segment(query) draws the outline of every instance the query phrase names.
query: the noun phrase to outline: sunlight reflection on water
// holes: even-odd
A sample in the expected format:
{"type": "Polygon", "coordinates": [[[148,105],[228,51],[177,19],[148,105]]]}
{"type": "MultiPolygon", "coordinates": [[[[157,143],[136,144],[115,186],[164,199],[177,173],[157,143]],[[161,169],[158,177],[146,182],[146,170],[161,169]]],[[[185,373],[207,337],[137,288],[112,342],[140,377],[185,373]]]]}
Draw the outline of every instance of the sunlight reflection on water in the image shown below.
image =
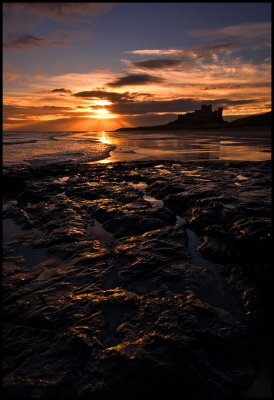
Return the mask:
{"type": "Polygon", "coordinates": [[[236,137],[237,132],[223,136],[221,131],[219,135],[215,130],[213,135],[209,132],[184,133],[164,132],[109,132],[105,131],[97,132],[70,132],[61,131],[57,132],[4,132],[3,151],[4,165],[20,164],[31,165],[40,165],[57,162],[87,162],[93,164],[92,160],[106,164],[119,161],[156,160],[198,161],[207,160],[231,160],[262,161],[271,159],[271,141],[269,133],[263,132],[266,137],[259,137],[260,132],[256,133],[257,137],[253,137],[254,132],[248,137],[236,137]],[[115,145],[116,149],[110,152],[111,147],[115,145]]]}
{"type": "Polygon", "coordinates": [[[250,137],[232,137],[226,136],[211,135],[203,132],[201,135],[189,133],[170,133],[166,132],[158,133],[151,132],[147,133],[123,132],[99,132],[98,139],[104,143],[117,146],[116,150],[112,151],[109,158],[99,161],[105,163],[120,161],[128,161],[154,159],[195,160],[239,160],[262,161],[267,160],[271,158],[270,138],[250,137]]]}

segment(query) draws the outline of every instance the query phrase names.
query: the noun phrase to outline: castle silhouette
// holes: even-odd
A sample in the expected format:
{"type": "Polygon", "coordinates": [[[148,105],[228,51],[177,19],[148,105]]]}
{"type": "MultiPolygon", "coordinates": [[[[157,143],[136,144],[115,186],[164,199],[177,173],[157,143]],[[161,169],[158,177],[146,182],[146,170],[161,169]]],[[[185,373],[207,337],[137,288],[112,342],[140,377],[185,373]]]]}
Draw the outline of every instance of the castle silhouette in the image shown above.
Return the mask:
{"type": "Polygon", "coordinates": [[[219,108],[216,110],[212,110],[212,106],[210,103],[209,105],[203,104],[200,110],[194,110],[194,112],[192,112],[184,114],[179,114],[177,120],[174,121],[173,124],[188,125],[195,125],[223,123],[224,121],[222,116],[223,108],[219,108]]]}
{"type": "Polygon", "coordinates": [[[185,114],[179,114],[175,120],[163,125],[148,126],[144,126],[131,128],[120,128],[115,131],[134,131],[138,130],[147,131],[158,129],[156,130],[163,130],[198,129],[210,129],[224,127],[230,123],[224,121],[222,115],[224,109],[220,107],[216,110],[212,110],[212,104],[202,104],[200,109],[193,112],[189,112],[185,114]]]}

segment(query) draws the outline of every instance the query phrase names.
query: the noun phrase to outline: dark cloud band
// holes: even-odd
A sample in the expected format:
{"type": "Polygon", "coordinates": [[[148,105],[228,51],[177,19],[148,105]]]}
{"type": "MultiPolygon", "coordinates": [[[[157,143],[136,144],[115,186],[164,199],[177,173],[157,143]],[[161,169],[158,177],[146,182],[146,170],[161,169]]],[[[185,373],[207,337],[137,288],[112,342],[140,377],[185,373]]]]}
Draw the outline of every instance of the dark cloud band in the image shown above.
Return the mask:
{"type": "Polygon", "coordinates": [[[115,81],[108,84],[108,86],[113,87],[120,87],[130,85],[140,85],[152,83],[159,83],[164,81],[164,79],[147,74],[131,74],[119,78],[115,80],[115,81]]]}
{"type": "Polygon", "coordinates": [[[67,94],[71,93],[71,91],[64,88],[57,88],[50,91],[53,93],[67,93],[67,94]]]}
{"type": "Polygon", "coordinates": [[[37,37],[32,35],[25,34],[23,35],[14,36],[6,40],[3,45],[6,48],[16,48],[37,47],[43,46],[48,43],[46,39],[37,37]]]}
{"type": "Polygon", "coordinates": [[[154,59],[138,62],[131,63],[136,67],[138,67],[150,69],[160,69],[164,68],[175,67],[181,64],[182,61],[180,60],[169,59],[165,58],[166,59],[154,59]]]}
{"type": "Polygon", "coordinates": [[[89,91],[83,91],[75,93],[74,94],[75,97],[85,98],[92,99],[99,99],[108,100],[115,103],[117,102],[130,101],[131,97],[128,92],[125,93],[109,92],[101,90],[91,90],[89,91]]]}
{"type": "Polygon", "coordinates": [[[225,107],[233,105],[240,105],[256,103],[259,100],[255,99],[245,100],[239,100],[219,99],[215,100],[201,99],[194,99],[184,98],[170,101],[154,101],[134,102],[130,102],[114,104],[111,108],[112,112],[122,115],[140,114],[157,113],[179,113],[192,111],[195,109],[200,108],[201,103],[209,103],[217,107],[225,107]]]}

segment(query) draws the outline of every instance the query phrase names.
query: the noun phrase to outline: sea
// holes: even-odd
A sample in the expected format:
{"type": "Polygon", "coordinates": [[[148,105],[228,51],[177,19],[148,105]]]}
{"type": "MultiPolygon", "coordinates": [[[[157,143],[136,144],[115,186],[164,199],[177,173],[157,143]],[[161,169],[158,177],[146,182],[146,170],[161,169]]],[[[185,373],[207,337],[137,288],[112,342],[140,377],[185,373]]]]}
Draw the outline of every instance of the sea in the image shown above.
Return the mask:
{"type": "Polygon", "coordinates": [[[58,131],[36,132],[22,131],[10,132],[3,132],[3,167],[30,166],[38,166],[56,163],[108,163],[121,161],[156,160],[203,161],[225,160],[262,161],[271,159],[271,137],[253,137],[238,137],[235,133],[230,136],[221,132],[217,134],[209,131],[176,133],[172,132],[120,132],[92,131],[86,132],[58,131]]]}

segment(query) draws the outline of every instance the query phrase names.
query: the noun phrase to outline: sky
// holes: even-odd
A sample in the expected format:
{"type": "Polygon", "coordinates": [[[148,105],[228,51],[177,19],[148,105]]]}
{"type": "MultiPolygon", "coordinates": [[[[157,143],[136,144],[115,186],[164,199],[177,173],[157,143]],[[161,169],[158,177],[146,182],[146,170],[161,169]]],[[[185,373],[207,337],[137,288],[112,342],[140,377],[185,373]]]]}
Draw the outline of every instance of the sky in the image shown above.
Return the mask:
{"type": "Polygon", "coordinates": [[[213,108],[224,107],[223,118],[228,120],[271,110],[271,2],[239,3],[80,3],[3,3],[3,106],[4,130],[46,130],[112,130],[117,128],[163,124],[176,119],[177,115],[199,109],[202,104],[212,104],[213,108]]]}

